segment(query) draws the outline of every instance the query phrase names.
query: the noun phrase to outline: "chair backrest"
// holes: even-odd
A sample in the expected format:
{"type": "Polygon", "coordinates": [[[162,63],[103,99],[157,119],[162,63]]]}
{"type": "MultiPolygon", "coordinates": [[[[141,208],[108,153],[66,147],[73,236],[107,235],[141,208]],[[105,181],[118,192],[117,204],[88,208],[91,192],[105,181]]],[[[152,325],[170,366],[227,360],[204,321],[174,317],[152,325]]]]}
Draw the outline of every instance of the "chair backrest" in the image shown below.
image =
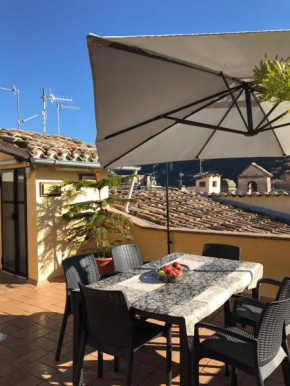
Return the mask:
{"type": "Polygon", "coordinates": [[[137,245],[135,244],[130,244],[126,245],[122,245],[118,246],[112,248],[112,254],[115,270],[115,271],[122,272],[126,272],[141,266],[142,262],[139,250],[137,245]]]}
{"type": "Polygon", "coordinates": [[[133,337],[132,336],[132,319],[129,310],[130,307],[125,295],[120,291],[115,291],[101,290],[88,287],[79,284],[83,298],[85,314],[85,327],[88,335],[99,342],[119,348],[127,348],[131,346],[133,337]]]}
{"type": "Polygon", "coordinates": [[[290,306],[290,299],[289,299],[279,301],[275,301],[267,304],[264,308],[262,312],[255,330],[255,337],[258,341],[258,361],[260,366],[265,365],[271,361],[276,355],[281,346],[284,329],[284,325],[286,316],[290,306]]]}
{"type": "Polygon", "coordinates": [[[231,245],[223,244],[205,244],[203,248],[202,256],[221,258],[233,260],[240,260],[240,247],[231,245]]]}
{"type": "Polygon", "coordinates": [[[290,277],[285,277],[282,282],[277,293],[275,301],[284,300],[290,298],[290,277]]]}
{"type": "MultiPolygon", "coordinates": [[[[284,300],[290,298],[290,277],[285,277],[282,282],[280,286],[276,296],[276,300],[284,300]]],[[[286,326],[290,324],[290,306],[287,312],[285,322],[286,326]]]]}
{"type": "Polygon", "coordinates": [[[85,285],[95,283],[99,280],[100,276],[96,262],[94,256],[91,254],[85,254],[83,255],[79,255],[67,258],[62,263],[66,281],[67,288],[72,289],[78,289],[78,283],[80,282],[85,285]]]}

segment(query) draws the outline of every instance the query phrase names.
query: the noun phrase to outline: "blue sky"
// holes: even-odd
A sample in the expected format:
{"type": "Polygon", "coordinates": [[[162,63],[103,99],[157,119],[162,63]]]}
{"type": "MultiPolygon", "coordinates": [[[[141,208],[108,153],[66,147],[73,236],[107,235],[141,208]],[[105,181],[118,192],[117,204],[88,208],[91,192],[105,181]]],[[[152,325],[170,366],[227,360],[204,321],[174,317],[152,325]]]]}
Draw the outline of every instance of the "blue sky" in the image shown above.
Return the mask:
{"type": "MultiPolygon", "coordinates": [[[[61,134],[78,138],[90,142],[94,142],[96,133],[92,82],[86,44],[86,35],[90,32],[100,35],[125,35],[226,32],[257,30],[290,29],[290,0],[246,0],[242,1],[230,0],[112,0],[1,0],[0,5],[0,87],[11,87],[14,83],[20,90],[20,100],[21,118],[26,118],[36,114],[40,116],[23,125],[23,129],[42,132],[42,120],[41,115],[42,103],[41,99],[42,87],[52,90],[55,95],[73,97],[73,105],[79,107],[79,111],[65,110],[61,111],[61,134]]],[[[11,92],[0,90],[0,127],[16,127],[16,99],[11,92]]],[[[47,133],[57,134],[56,105],[48,104],[47,133]]]]}

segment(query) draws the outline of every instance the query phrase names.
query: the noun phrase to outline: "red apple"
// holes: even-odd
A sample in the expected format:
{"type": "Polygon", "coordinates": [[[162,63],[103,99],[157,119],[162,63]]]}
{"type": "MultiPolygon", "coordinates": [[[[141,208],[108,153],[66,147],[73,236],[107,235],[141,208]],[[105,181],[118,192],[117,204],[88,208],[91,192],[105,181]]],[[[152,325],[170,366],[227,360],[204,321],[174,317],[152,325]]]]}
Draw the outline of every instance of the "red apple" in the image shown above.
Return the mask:
{"type": "Polygon", "coordinates": [[[181,268],[181,264],[180,263],[176,261],[176,262],[173,263],[172,266],[177,269],[180,269],[181,268]]]}

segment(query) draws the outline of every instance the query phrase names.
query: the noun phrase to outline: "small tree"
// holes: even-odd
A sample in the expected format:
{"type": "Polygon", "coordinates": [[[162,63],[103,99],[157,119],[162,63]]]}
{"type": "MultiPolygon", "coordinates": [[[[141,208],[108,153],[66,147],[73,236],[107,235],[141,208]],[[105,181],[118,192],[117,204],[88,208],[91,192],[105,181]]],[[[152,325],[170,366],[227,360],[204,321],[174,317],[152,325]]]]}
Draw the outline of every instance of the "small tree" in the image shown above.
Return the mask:
{"type": "Polygon", "coordinates": [[[254,70],[254,82],[257,91],[260,95],[260,100],[266,100],[270,102],[278,103],[286,101],[290,101],[290,63],[289,58],[285,60],[282,58],[279,60],[277,56],[275,60],[269,60],[266,55],[264,60],[260,62],[260,66],[258,67],[256,66],[254,70]]]}
{"type": "Polygon", "coordinates": [[[121,176],[115,175],[99,180],[99,174],[96,172],[96,180],[64,181],[64,184],[75,197],[82,195],[85,189],[92,189],[98,192],[98,199],[94,200],[84,201],[68,204],[62,206],[62,217],[69,226],[68,229],[69,242],[75,242],[80,243],[86,240],[94,240],[96,243],[96,256],[103,257],[109,256],[112,247],[118,245],[124,241],[128,241],[132,239],[130,232],[130,228],[131,222],[129,218],[123,215],[107,209],[107,207],[116,204],[123,204],[136,201],[116,196],[110,196],[102,201],[101,196],[102,189],[106,187],[112,188],[121,185],[127,184],[134,176],[121,176]]]}

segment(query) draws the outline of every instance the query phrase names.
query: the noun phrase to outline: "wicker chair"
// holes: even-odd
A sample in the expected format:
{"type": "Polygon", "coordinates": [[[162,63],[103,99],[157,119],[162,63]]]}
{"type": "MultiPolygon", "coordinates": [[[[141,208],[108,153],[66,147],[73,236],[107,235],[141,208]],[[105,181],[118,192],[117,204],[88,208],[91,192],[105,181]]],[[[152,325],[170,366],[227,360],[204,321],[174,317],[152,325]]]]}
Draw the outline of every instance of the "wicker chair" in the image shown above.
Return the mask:
{"type": "MultiPolygon", "coordinates": [[[[238,299],[235,303],[235,307],[234,311],[235,315],[235,321],[243,325],[256,326],[260,317],[262,311],[266,303],[260,301],[260,288],[261,284],[265,284],[278,286],[278,290],[275,299],[276,301],[288,299],[290,296],[290,277],[285,277],[282,282],[276,280],[265,278],[258,280],[255,290],[253,292],[253,298],[258,300],[261,302],[254,305],[248,304],[243,304],[243,298],[238,299]]],[[[290,307],[288,313],[285,320],[285,336],[288,336],[290,333],[290,307]]],[[[286,338],[283,342],[284,351],[286,351],[289,358],[290,358],[289,350],[286,338]]]]}
{"type": "MultiPolygon", "coordinates": [[[[230,327],[222,328],[206,323],[198,323],[195,327],[193,356],[194,368],[194,386],[199,386],[199,361],[203,358],[211,358],[225,363],[231,367],[231,386],[237,386],[237,376],[236,369],[240,369],[256,377],[257,385],[263,386],[266,378],[281,364],[283,372],[285,384],[290,386],[290,364],[289,359],[283,348],[282,343],[285,333],[284,325],[286,316],[290,306],[290,299],[272,302],[265,305],[261,313],[253,334],[236,326],[230,327]],[[199,328],[206,328],[216,332],[202,342],[200,342],[199,328]]],[[[258,302],[254,299],[248,298],[242,298],[243,303],[255,306],[258,302]]]]}
{"type": "MultiPolygon", "coordinates": [[[[240,253],[241,255],[240,247],[231,245],[223,244],[204,244],[203,250],[202,252],[202,256],[221,258],[232,260],[240,260],[240,253]]],[[[229,326],[231,323],[232,316],[231,309],[230,300],[229,300],[225,302],[224,307],[224,316],[225,326],[229,326]]]]}
{"type": "Polygon", "coordinates": [[[203,248],[202,255],[202,256],[206,256],[234,260],[240,260],[240,247],[231,245],[223,244],[205,244],[203,248]]]}
{"type": "Polygon", "coordinates": [[[140,267],[142,265],[142,261],[138,247],[136,244],[130,244],[126,245],[122,245],[114,247],[111,249],[114,265],[115,271],[118,272],[126,272],[133,269],[140,267]]]}
{"type": "Polygon", "coordinates": [[[73,312],[71,298],[71,294],[72,290],[78,289],[78,283],[88,284],[95,283],[100,279],[100,275],[96,264],[94,256],[91,254],[84,254],[71,257],[63,260],[62,264],[64,272],[66,283],[66,301],[62,324],[57,347],[55,358],[56,361],[59,361],[68,318],[73,312]]]}
{"type": "Polygon", "coordinates": [[[81,341],[78,359],[75,372],[74,385],[79,385],[81,376],[81,372],[85,350],[87,344],[95,348],[99,351],[98,362],[98,375],[101,379],[103,375],[103,357],[99,353],[104,353],[128,360],[128,368],[126,385],[130,386],[131,384],[133,365],[133,356],[135,351],[149,341],[158,337],[163,336],[167,339],[166,357],[167,382],[167,386],[171,386],[171,327],[168,325],[163,326],[135,319],[130,311],[130,307],[124,294],[120,291],[112,291],[95,289],[79,284],[84,302],[84,316],[85,318],[83,336],[81,341]],[[102,310],[102,312],[96,313],[96,309],[102,310]]]}

